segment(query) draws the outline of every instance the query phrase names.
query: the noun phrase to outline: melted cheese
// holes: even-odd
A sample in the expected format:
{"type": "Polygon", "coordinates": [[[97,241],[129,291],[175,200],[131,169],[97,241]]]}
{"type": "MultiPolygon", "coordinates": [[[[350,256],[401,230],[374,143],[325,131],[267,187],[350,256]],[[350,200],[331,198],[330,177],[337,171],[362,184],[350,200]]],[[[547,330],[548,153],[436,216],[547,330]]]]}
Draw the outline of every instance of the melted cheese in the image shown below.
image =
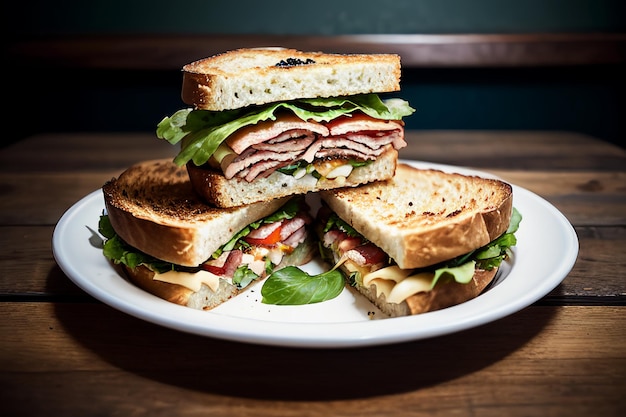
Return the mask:
{"type": "Polygon", "coordinates": [[[373,284],[376,289],[376,295],[378,298],[381,294],[385,294],[386,301],[392,303],[401,303],[411,296],[420,292],[426,292],[431,290],[432,280],[435,274],[427,272],[411,275],[412,271],[399,268],[396,264],[388,267],[377,270],[370,273],[362,274],[363,286],[368,287],[373,284]]]}
{"type": "Polygon", "coordinates": [[[163,274],[155,273],[153,280],[160,281],[183,286],[195,292],[198,292],[203,284],[207,285],[215,293],[219,287],[219,283],[220,277],[208,271],[201,270],[195,273],[173,271],[169,271],[163,274]]]}
{"type": "Polygon", "coordinates": [[[363,286],[369,286],[372,280],[379,279],[386,280],[390,280],[396,283],[401,281],[407,277],[411,272],[411,270],[405,270],[400,268],[396,265],[382,268],[368,274],[363,277],[363,286]]]}
{"type": "Polygon", "coordinates": [[[367,288],[374,283],[377,297],[384,293],[387,302],[394,303],[401,303],[411,296],[420,292],[432,291],[431,287],[434,274],[430,272],[422,272],[411,276],[412,270],[406,270],[394,265],[376,270],[372,272],[368,272],[366,268],[361,267],[344,255],[337,261],[334,270],[343,264],[345,269],[351,272],[357,272],[361,273],[362,281],[362,285],[367,288]]]}
{"type": "Polygon", "coordinates": [[[376,278],[369,281],[371,286],[373,284],[376,290],[376,297],[380,297],[381,294],[384,294],[387,299],[395,285],[393,281],[380,278],[376,278]]]}
{"type": "Polygon", "coordinates": [[[374,283],[376,290],[376,295],[378,298],[381,294],[385,294],[386,301],[392,303],[401,303],[411,296],[420,292],[430,291],[432,281],[434,274],[430,273],[422,273],[410,276],[412,270],[405,270],[400,268],[396,265],[380,269],[368,274],[363,277],[363,285],[367,287],[374,283]]]}
{"type": "Polygon", "coordinates": [[[424,272],[406,278],[395,285],[387,298],[387,302],[394,303],[401,303],[409,297],[420,292],[430,291],[434,273],[424,272]]]}
{"type": "MultiPolygon", "coordinates": [[[[219,286],[220,277],[208,271],[201,270],[193,273],[174,271],[169,271],[165,273],[155,273],[153,280],[160,281],[183,286],[197,293],[203,284],[207,285],[214,293],[218,290],[219,286]]],[[[241,265],[247,264],[250,269],[257,275],[262,276],[265,272],[265,262],[262,257],[268,253],[264,252],[257,256],[249,254],[243,254],[241,265]]]]}

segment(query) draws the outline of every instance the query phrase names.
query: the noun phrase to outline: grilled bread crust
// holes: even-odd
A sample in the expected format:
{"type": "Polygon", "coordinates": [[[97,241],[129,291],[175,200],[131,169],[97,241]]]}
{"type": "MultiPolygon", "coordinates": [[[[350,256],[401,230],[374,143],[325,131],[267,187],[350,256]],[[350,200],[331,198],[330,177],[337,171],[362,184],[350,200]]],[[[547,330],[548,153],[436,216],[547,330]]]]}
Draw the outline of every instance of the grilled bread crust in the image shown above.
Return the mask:
{"type": "Polygon", "coordinates": [[[212,207],[206,204],[194,191],[185,167],[179,167],[169,159],[160,159],[141,162],[130,167],[117,177],[110,180],[102,188],[106,208],[111,224],[116,232],[126,243],[156,258],[183,266],[196,266],[207,260],[213,252],[226,242],[237,232],[249,224],[276,211],[289,198],[277,199],[269,202],[227,209],[212,207]]]}
{"type": "Polygon", "coordinates": [[[325,179],[317,179],[309,175],[299,179],[292,176],[283,174],[277,171],[264,178],[256,178],[252,183],[238,178],[226,179],[220,171],[212,169],[206,165],[197,166],[192,163],[187,163],[187,170],[194,188],[209,204],[220,207],[234,207],[252,203],[273,201],[271,200],[291,195],[302,194],[341,187],[354,187],[367,183],[392,178],[395,172],[399,153],[391,145],[387,145],[387,150],[371,163],[361,167],[354,168],[352,172],[347,178],[325,179]]]}
{"type": "Polygon", "coordinates": [[[403,269],[426,267],[459,256],[486,245],[507,230],[512,212],[513,193],[511,185],[499,180],[451,173],[430,169],[418,169],[400,162],[397,167],[395,176],[390,180],[367,184],[362,187],[320,191],[320,196],[338,216],[349,223],[360,233],[386,252],[403,269]]]}
{"type": "Polygon", "coordinates": [[[399,91],[401,70],[400,57],[394,54],[331,54],[319,52],[304,52],[293,49],[277,48],[251,48],[233,50],[187,64],[183,68],[182,101],[199,109],[217,111],[242,108],[248,106],[304,98],[333,97],[360,94],[399,91]]]}

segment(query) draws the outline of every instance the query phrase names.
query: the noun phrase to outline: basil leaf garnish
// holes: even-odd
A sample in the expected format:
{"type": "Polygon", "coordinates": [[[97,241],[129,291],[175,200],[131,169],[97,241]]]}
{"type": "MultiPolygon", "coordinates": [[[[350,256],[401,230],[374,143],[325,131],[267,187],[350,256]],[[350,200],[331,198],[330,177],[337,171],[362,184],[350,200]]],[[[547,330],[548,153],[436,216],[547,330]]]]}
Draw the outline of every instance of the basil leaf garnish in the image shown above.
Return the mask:
{"type": "Polygon", "coordinates": [[[274,272],[266,279],[261,290],[262,298],[262,302],[266,304],[285,305],[300,305],[317,303],[335,298],[341,293],[344,287],[344,278],[341,272],[334,269],[321,274],[312,276],[297,267],[289,266],[274,272]]]}

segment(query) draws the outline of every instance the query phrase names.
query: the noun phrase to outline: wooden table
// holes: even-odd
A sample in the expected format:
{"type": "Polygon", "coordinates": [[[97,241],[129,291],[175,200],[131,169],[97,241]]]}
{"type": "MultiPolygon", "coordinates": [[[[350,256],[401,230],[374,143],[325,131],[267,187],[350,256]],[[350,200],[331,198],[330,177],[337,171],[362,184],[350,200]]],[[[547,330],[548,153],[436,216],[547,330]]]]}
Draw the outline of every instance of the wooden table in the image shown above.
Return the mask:
{"type": "Polygon", "coordinates": [[[150,134],[78,133],[38,135],[0,149],[0,298],[0,415],[109,416],[239,415],[260,416],[476,416],[619,416],[626,412],[626,220],[626,151],[585,135],[559,132],[408,132],[409,147],[402,151],[401,157],[478,168],[496,174],[547,199],[569,219],[579,236],[580,252],[574,268],[556,289],[539,301],[517,313],[477,328],[436,338],[393,345],[352,349],[296,349],[237,343],[192,335],[150,324],[109,307],[85,294],[65,276],[52,257],[51,238],[56,223],[67,208],[136,161],[174,155],[175,148],[150,134]]]}

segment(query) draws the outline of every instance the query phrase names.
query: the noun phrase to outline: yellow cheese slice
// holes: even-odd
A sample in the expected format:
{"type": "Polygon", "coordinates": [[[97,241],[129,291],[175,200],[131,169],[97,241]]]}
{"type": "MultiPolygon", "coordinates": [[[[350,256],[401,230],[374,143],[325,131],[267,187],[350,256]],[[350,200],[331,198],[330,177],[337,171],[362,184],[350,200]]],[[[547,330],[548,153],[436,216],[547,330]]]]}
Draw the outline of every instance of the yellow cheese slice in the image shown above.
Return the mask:
{"type": "Polygon", "coordinates": [[[429,272],[423,272],[412,276],[413,269],[402,269],[396,265],[389,266],[369,273],[365,273],[364,268],[360,268],[353,262],[344,255],[337,263],[334,268],[336,268],[345,263],[345,267],[351,271],[358,271],[362,273],[362,285],[367,288],[374,283],[377,297],[384,293],[387,302],[396,303],[401,303],[409,297],[417,293],[431,290],[431,285],[434,274],[429,272]]]}
{"type": "Polygon", "coordinates": [[[405,279],[413,271],[399,268],[397,265],[393,265],[383,268],[379,269],[368,274],[363,277],[363,285],[367,287],[369,286],[372,280],[377,279],[390,280],[397,283],[405,279]]]}
{"type": "Polygon", "coordinates": [[[379,297],[383,293],[387,299],[388,298],[394,286],[396,285],[394,281],[389,280],[380,278],[371,279],[369,285],[374,285],[376,289],[376,296],[379,297]]]}
{"type": "Polygon", "coordinates": [[[201,270],[195,273],[173,271],[169,271],[163,274],[155,273],[153,280],[166,282],[183,286],[193,291],[198,292],[203,284],[207,285],[213,292],[218,290],[220,277],[208,271],[201,270]]]}
{"type": "Polygon", "coordinates": [[[431,290],[431,286],[434,274],[429,272],[425,272],[407,277],[395,285],[387,298],[387,302],[394,303],[401,303],[409,297],[420,292],[429,291],[431,290]]]}

